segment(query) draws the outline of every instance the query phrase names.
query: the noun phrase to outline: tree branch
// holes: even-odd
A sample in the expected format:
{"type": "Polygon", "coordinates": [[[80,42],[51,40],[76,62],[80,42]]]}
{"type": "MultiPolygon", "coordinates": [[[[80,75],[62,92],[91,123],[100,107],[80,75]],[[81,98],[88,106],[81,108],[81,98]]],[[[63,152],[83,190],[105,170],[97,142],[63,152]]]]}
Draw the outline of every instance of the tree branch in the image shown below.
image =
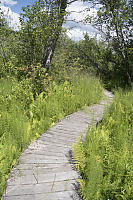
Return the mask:
{"type": "Polygon", "coordinates": [[[79,1],[77,0],[73,0],[67,3],[67,5],[68,5],[74,2],[79,1]]]}

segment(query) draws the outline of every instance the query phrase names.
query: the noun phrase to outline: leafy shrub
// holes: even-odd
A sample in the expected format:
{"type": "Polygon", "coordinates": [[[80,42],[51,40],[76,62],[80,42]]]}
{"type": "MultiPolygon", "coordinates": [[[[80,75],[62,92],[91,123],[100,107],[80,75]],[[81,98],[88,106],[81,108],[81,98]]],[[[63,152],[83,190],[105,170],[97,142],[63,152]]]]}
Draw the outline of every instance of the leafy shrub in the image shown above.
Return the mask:
{"type": "Polygon", "coordinates": [[[30,117],[34,130],[41,130],[41,132],[36,133],[37,135],[43,132],[56,122],[58,120],[69,114],[74,112],[80,109],[84,106],[87,106],[91,104],[96,103],[102,98],[103,90],[101,85],[97,79],[91,78],[86,76],[82,77],[75,78],[71,83],[66,80],[63,84],[57,85],[54,83],[50,86],[48,90],[48,94],[42,93],[36,97],[34,101],[30,106],[30,117]]]}
{"type": "Polygon", "coordinates": [[[22,151],[30,141],[30,136],[28,131],[30,124],[28,120],[28,118],[26,114],[26,109],[28,106],[29,102],[31,102],[30,94],[28,94],[29,90],[26,90],[28,85],[28,83],[25,89],[22,84],[18,83],[15,79],[8,78],[10,79],[1,79],[0,82],[0,195],[2,191],[11,168],[15,163],[18,157],[22,151]]]}
{"type": "Polygon", "coordinates": [[[133,186],[132,188],[133,180],[133,91],[124,93],[116,93],[115,99],[109,111],[105,116],[101,124],[93,129],[90,128],[83,144],[79,140],[77,144],[76,143],[74,154],[77,161],[76,164],[77,169],[80,170],[83,179],[80,182],[80,190],[81,194],[85,200],[118,200],[125,199],[131,200],[133,196],[133,186]]]}
{"type": "Polygon", "coordinates": [[[47,81],[48,83],[50,76],[49,78],[47,72],[46,74],[46,69],[41,67],[41,65],[39,64],[36,66],[32,66],[19,68],[17,70],[17,79],[20,81],[25,83],[26,81],[29,82],[30,87],[31,85],[32,92],[34,95],[35,97],[36,93],[39,94],[43,91],[47,90],[46,89],[47,81]]]}

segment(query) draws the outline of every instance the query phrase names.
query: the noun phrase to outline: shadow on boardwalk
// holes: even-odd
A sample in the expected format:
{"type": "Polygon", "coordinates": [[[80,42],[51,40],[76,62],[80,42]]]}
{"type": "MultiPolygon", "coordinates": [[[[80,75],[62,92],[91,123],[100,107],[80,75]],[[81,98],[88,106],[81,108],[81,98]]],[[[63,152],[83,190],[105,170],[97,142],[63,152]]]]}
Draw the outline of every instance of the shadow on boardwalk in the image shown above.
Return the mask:
{"type": "Polygon", "coordinates": [[[86,132],[88,124],[89,125],[95,124],[102,120],[104,111],[106,106],[107,106],[112,102],[113,96],[111,93],[105,90],[106,99],[97,104],[87,107],[85,111],[79,111],[68,116],[62,120],[40,137],[34,142],[30,144],[28,148],[23,152],[18,162],[17,166],[13,169],[7,182],[5,191],[2,200],[66,200],[76,200],[80,199],[76,191],[77,191],[78,185],[75,179],[79,178],[78,172],[74,170],[72,160],[72,145],[76,140],[76,138],[80,137],[81,133],[86,132]]]}

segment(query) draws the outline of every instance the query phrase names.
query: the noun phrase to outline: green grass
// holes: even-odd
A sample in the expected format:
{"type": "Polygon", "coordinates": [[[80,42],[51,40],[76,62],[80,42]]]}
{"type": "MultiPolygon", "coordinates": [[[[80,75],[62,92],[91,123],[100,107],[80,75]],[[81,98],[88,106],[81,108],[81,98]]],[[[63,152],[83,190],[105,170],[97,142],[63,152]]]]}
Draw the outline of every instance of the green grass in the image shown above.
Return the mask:
{"type": "Polygon", "coordinates": [[[80,139],[74,147],[74,155],[76,160],[77,160],[75,165],[80,172],[82,176],[82,180],[80,180],[80,192],[84,200],[133,200],[133,91],[129,91],[127,92],[120,92],[115,94],[115,98],[113,103],[111,107],[104,117],[103,121],[98,126],[93,129],[89,129],[85,140],[82,144],[80,139]]]}
{"type": "Polygon", "coordinates": [[[69,114],[81,108],[86,105],[97,103],[102,97],[103,93],[103,89],[100,83],[97,79],[87,76],[83,76],[77,78],[70,82],[66,81],[58,86],[55,82],[47,86],[47,92],[42,92],[41,94],[37,95],[35,99],[33,98],[32,89],[30,85],[28,80],[24,80],[18,83],[15,79],[10,78],[8,79],[1,79],[0,82],[0,197],[4,191],[5,183],[12,168],[16,162],[22,152],[32,140],[34,140],[38,137],[43,133],[56,122],[60,119],[69,114]]]}

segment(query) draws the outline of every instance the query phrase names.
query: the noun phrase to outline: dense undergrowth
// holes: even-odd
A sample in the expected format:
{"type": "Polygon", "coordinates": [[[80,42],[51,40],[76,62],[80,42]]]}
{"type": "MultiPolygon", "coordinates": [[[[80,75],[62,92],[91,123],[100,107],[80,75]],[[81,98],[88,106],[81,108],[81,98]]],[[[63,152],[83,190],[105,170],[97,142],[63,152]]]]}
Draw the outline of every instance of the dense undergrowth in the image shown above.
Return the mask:
{"type": "Polygon", "coordinates": [[[105,115],[103,120],[98,126],[93,129],[89,128],[88,133],[84,142],[82,143],[80,139],[74,147],[74,155],[76,160],[77,160],[75,165],[80,172],[83,179],[79,180],[80,184],[80,192],[84,200],[129,200],[133,199],[133,91],[129,91],[127,92],[117,92],[113,103],[111,107],[105,115]]]}
{"type": "Polygon", "coordinates": [[[23,79],[18,82],[15,78],[1,78],[0,81],[0,196],[2,195],[5,185],[6,180],[12,168],[13,167],[22,151],[26,148],[30,141],[34,140],[38,137],[43,133],[56,122],[60,119],[69,114],[83,107],[83,106],[98,102],[102,98],[103,89],[98,79],[85,76],[80,76],[70,81],[65,81],[60,84],[49,80],[49,84],[45,84],[45,90],[39,94],[34,94],[33,88],[31,84],[30,79],[23,79]]]}

